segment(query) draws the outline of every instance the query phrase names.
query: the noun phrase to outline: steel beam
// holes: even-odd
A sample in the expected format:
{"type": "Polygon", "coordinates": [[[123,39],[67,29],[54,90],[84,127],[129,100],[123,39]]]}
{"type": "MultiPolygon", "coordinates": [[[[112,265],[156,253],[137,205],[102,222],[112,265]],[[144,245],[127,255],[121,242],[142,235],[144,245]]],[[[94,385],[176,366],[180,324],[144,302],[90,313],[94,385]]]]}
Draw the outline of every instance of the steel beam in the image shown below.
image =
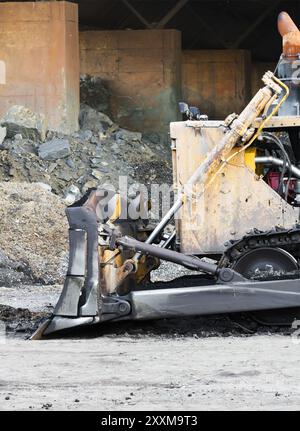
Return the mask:
{"type": "Polygon", "coordinates": [[[136,10],[128,0],[122,0],[122,1],[131,11],[148,29],[152,29],[153,27],[140,13],[136,10]]]}
{"type": "MultiPolygon", "coordinates": [[[[193,7],[189,4],[190,5],[187,5],[188,10],[190,11],[194,18],[196,18],[200,25],[208,31],[218,43],[220,43],[224,48],[228,49],[230,47],[229,46],[223,39],[218,36],[216,31],[195,11],[193,7]]],[[[198,33],[197,37],[195,39],[190,48],[201,38],[201,34],[198,33]]]]}
{"type": "Polygon", "coordinates": [[[179,0],[169,11],[156,25],[155,28],[159,29],[163,29],[168,22],[180,11],[189,0],[179,0]]]}
{"type": "Polygon", "coordinates": [[[281,0],[276,0],[271,3],[269,7],[265,9],[265,11],[261,14],[259,16],[240,36],[237,40],[230,45],[230,49],[238,49],[243,41],[259,26],[270,13],[277,6],[281,0]]]}
{"type": "Polygon", "coordinates": [[[159,258],[168,261],[172,262],[177,263],[190,269],[195,270],[207,272],[214,275],[218,273],[218,266],[214,264],[204,261],[195,256],[191,256],[161,247],[152,245],[146,242],[142,242],[128,236],[124,236],[116,239],[116,244],[124,248],[158,257],[159,258]]]}

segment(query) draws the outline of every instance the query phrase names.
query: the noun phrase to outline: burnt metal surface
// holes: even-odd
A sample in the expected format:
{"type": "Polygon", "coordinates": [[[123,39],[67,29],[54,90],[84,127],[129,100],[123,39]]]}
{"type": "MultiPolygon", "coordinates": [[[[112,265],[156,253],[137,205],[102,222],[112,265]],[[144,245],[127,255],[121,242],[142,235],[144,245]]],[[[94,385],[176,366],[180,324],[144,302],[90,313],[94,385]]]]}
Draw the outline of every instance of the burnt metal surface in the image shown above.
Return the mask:
{"type": "Polygon", "coordinates": [[[283,53],[284,57],[290,57],[297,56],[300,52],[300,31],[287,12],[281,12],[278,17],[278,30],[283,39],[283,53]]]}
{"type": "Polygon", "coordinates": [[[74,317],[78,316],[79,310],[79,301],[84,284],[85,280],[84,277],[73,276],[71,275],[67,275],[65,280],[63,289],[53,312],[54,315],[61,316],[67,316],[74,317]]]}
{"type": "MultiPolygon", "coordinates": [[[[300,127],[300,116],[298,115],[279,115],[271,118],[266,124],[265,129],[284,129],[289,128],[300,127]]],[[[254,121],[254,127],[256,128],[260,127],[261,123],[263,122],[263,118],[259,117],[254,121]]],[[[284,106],[286,102],[285,102],[283,106],[284,106]]],[[[296,112],[295,110],[294,113],[296,112]]]]}
{"type": "Polygon", "coordinates": [[[103,321],[111,320],[124,316],[129,315],[131,311],[131,307],[130,303],[126,300],[122,298],[119,298],[116,294],[115,296],[111,295],[112,296],[107,296],[102,298],[102,305],[101,316],[100,320],[103,321]]]}
{"type": "Polygon", "coordinates": [[[68,274],[76,276],[80,276],[84,277],[86,269],[87,247],[87,238],[86,231],[81,229],[75,230],[73,229],[69,231],[69,257],[68,274]]]}
{"type": "MultiPolygon", "coordinates": [[[[187,205],[183,206],[180,211],[180,217],[176,222],[177,237],[180,242],[180,251],[190,254],[221,254],[225,251],[224,242],[231,240],[238,240],[249,231],[255,227],[265,231],[271,229],[276,225],[281,225],[287,228],[291,228],[299,221],[299,209],[294,208],[278,195],[276,191],[270,188],[267,183],[246,165],[244,153],[240,153],[231,160],[224,168],[222,173],[215,178],[214,182],[207,186],[203,196],[198,198],[198,205],[194,207],[187,205]]],[[[187,127],[184,122],[171,123],[171,135],[174,147],[173,151],[174,171],[176,172],[175,189],[181,184],[185,184],[192,173],[201,162],[206,153],[223,134],[223,127],[197,129],[192,127],[187,127]]]]}
{"type": "Polygon", "coordinates": [[[300,98],[300,80],[298,76],[297,68],[299,67],[300,43],[300,32],[299,30],[289,15],[285,12],[281,12],[278,17],[278,30],[282,37],[283,48],[283,52],[277,66],[278,77],[289,87],[289,97],[279,109],[279,115],[284,116],[286,115],[291,116],[300,116],[300,108],[299,104],[300,98]]]}
{"type": "Polygon", "coordinates": [[[95,192],[92,192],[83,198],[80,202],[73,206],[67,208],[66,212],[70,227],[69,231],[70,253],[69,265],[63,291],[54,311],[54,316],[97,316],[99,307],[99,296],[100,292],[99,279],[98,240],[98,229],[97,218],[94,203],[95,192]],[[83,203],[83,206],[75,206],[80,204],[83,203]]]}
{"type": "Polygon", "coordinates": [[[131,303],[132,309],[132,314],[127,318],[135,320],[144,320],[185,316],[202,315],[248,311],[271,309],[278,309],[294,307],[300,307],[300,287],[299,280],[258,281],[256,282],[251,281],[232,283],[221,285],[218,284],[205,286],[169,289],[148,290],[137,292],[132,292],[126,299],[131,303]]]}
{"type": "Polygon", "coordinates": [[[48,335],[54,332],[58,332],[59,331],[68,329],[73,328],[78,326],[95,324],[99,322],[99,319],[96,317],[86,317],[70,318],[58,316],[54,316],[49,322],[42,335],[48,335]]]}
{"type": "Polygon", "coordinates": [[[193,270],[197,270],[207,272],[212,274],[216,274],[218,269],[217,265],[206,262],[200,259],[195,256],[190,256],[171,250],[161,247],[141,242],[127,236],[119,238],[116,239],[116,244],[120,246],[134,250],[136,252],[140,252],[153,255],[161,259],[180,264],[181,265],[193,270]]]}
{"type": "MultiPolygon", "coordinates": [[[[300,113],[300,107],[299,103],[300,99],[300,81],[297,70],[297,65],[299,65],[300,46],[299,48],[299,54],[295,57],[283,57],[280,59],[277,67],[279,79],[287,85],[289,89],[289,96],[287,99],[279,109],[279,114],[281,117],[288,116],[292,116],[299,117],[300,113]]],[[[300,37],[300,31],[299,33],[299,39],[300,37]]]]}
{"type": "Polygon", "coordinates": [[[257,249],[262,247],[266,248],[279,247],[286,250],[294,256],[299,257],[300,231],[300,226],[298,225],[290,229],[285,229],[277,227],[268,231],[263,231],[256,229],[253,230],[239,240],[233,241],[227,243],[227,248],[219,263],[219,267],[234,267],[238,261],[243,255],[251,250],[257,249]]]}
{"type": "Polygon", "coordinates": [[[298,265],[296,259],[289,253],[287,251],[280,248],[264,247],[251,250],[244,254],[237,262],[234,267],[235,271],[241,274],[248,279],[252,279],[258,277],[262,274],[271,277],[275,274],[280,275],[298,270],[298,265]]]}

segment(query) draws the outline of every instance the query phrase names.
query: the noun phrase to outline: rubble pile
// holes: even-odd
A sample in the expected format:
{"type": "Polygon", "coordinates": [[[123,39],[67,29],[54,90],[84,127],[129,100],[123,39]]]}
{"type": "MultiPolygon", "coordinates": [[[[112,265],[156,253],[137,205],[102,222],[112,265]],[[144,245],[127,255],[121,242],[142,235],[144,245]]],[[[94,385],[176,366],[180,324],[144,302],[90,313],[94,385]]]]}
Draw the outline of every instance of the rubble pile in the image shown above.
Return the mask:
{"type": "Polygon", "coordinates": [[[35,184],[7,182],[0,184],[0,195],[1,199],[0,214],[0,286],[14,286],[20,284],[40,283],[45,284],[62,283],[66,271],[68,255],[68,225],[65,215],[65,205],[62,199],[51,192],[49,187],[44,184],[34,183],[35,184]]]}
{"type": "Polygon", "coordinates": [[[80,130],[70,136],[47,130],[47,122],[43,115],[37,114],[22,106],[14,105],[0,120],[0,286],[10,286],[35,283],[49,284],[62,283],[67,268],[68,250],[68,226],[65,214],[65,207],[77,200],[89,189],[105,183],[114,185],[117,191],[119,184],[119,176],[127,176],[128,185],[135,183],[149,184],[155,182],[160,183],[172,183],[171,156],[170,149],[142,135],[142,133],[126,130],[115,124],[107,114],[98,109],[108,112],[108,100],[103,95],[101,84],[96,80],[92,83],[86,79],[81,91],[85,92],[84,100],[91,103],[95,98],[93,91],[102,95],[102,103],[94,103],[94,107],[82,104],[80,114],[80,130]]]}
{"type": "Polygon", "coordinates": [[[42,182],[51,186],[53,192],[61,196],[68,194],[70,188],[78,190],[78,195],[83,194],[89,189],[103,183],[111,183],[117,188],[119,176],[127,176],[129,184],[136,182],[140,182],[147,185],[151,182],[171,182],[171,172],[170,149],[159,143],[154,142],[143,137],[142,133],[125,130],[113,122],[107,115],[96,110],[87,105],[82,105],[80,115],[80,130],[70,136],[50,131],[44,134],[44,124],[41,118],[34,118],[34,114],[20,107],[13,107],[1,121],[1,126],[6,129],[6,137],[0,145],[0,181],[31,182],[42,182]]]}

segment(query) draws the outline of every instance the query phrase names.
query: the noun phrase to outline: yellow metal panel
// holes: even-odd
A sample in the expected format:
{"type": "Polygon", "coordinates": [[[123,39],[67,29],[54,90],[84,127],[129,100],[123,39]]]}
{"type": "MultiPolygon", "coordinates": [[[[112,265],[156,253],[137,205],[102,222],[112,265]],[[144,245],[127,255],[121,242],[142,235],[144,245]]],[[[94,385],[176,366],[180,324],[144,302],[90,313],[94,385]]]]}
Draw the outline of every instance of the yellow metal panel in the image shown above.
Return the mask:
{"type": "Polygon", "coordinates": [[[255,147],[251,147],[247,149],[246,148],[244,160],[245,164],[248,168],[254,172],[256,171],[255,156],[256,158],[256,149],[255,147]]]}
{"type": "MultiPolygon", "coordinates": [[[[250,150],[247,154],[241,153],[236,156],[225,166],[223,170],[207,188],[204,193],[197,201],[187,202],[180,211],[180,217],[176,221],[176,227],[180,241],[181,251],[188,254],[217,254],[223,252],[225,248],[225,242],[238,239],[254,228],[267,230],[279,225],[287,228],[291,227],[299,221],[299,209],[293,207],[287,203],[259,176],[255,172],[254,154],[250,150]]],[[[225,129],[214,125],[196,129],[187,126],[186,122],[171,123],[171,138],[176,141],[176,148],[173,160],[176,162],[176,182],[179,186],[185,184],[188,179],[205,158],[208,151],[210,151],[222,137],[225,129]]]]}

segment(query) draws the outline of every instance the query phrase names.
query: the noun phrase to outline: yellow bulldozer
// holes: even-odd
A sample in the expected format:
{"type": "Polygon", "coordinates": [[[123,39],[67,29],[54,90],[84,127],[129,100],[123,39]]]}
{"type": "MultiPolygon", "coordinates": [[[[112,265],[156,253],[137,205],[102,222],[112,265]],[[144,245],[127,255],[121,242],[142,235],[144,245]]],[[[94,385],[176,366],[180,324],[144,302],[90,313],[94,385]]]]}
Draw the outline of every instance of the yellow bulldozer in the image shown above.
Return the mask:
{"type": "Polygon", "coordinates": [[[223,121],[211,121],[196,108],[181,102],[180,108],[185,120],[171,123],[170,131],[175,198],[173,203],[156,225],[151,222],[148,202],[139,191],[129,198],[102,187],[89,191],[82,199],[66,209],[69,225],[69,266],[62,293],[51,317],[44,322],[31,338],[37,339],[68,328],[111,321],[157,319],[175,317],[241,312],[255,313],[264,324],[280,320],[288,325],[300,315],[300,228],[299,221],[300,199],[300,75],[297,71],[300,55],[300,32],[287,13],[283,12],[278,16],[278,27],[283,39],[283,51],[275,71],[264,73],[262,87],[239,115],[231,114],[223,121]],[[169,282],[151,282],[150,273],[159,267],[161,260],[170,261],[192,270],[191,274],[169,282]]]}

